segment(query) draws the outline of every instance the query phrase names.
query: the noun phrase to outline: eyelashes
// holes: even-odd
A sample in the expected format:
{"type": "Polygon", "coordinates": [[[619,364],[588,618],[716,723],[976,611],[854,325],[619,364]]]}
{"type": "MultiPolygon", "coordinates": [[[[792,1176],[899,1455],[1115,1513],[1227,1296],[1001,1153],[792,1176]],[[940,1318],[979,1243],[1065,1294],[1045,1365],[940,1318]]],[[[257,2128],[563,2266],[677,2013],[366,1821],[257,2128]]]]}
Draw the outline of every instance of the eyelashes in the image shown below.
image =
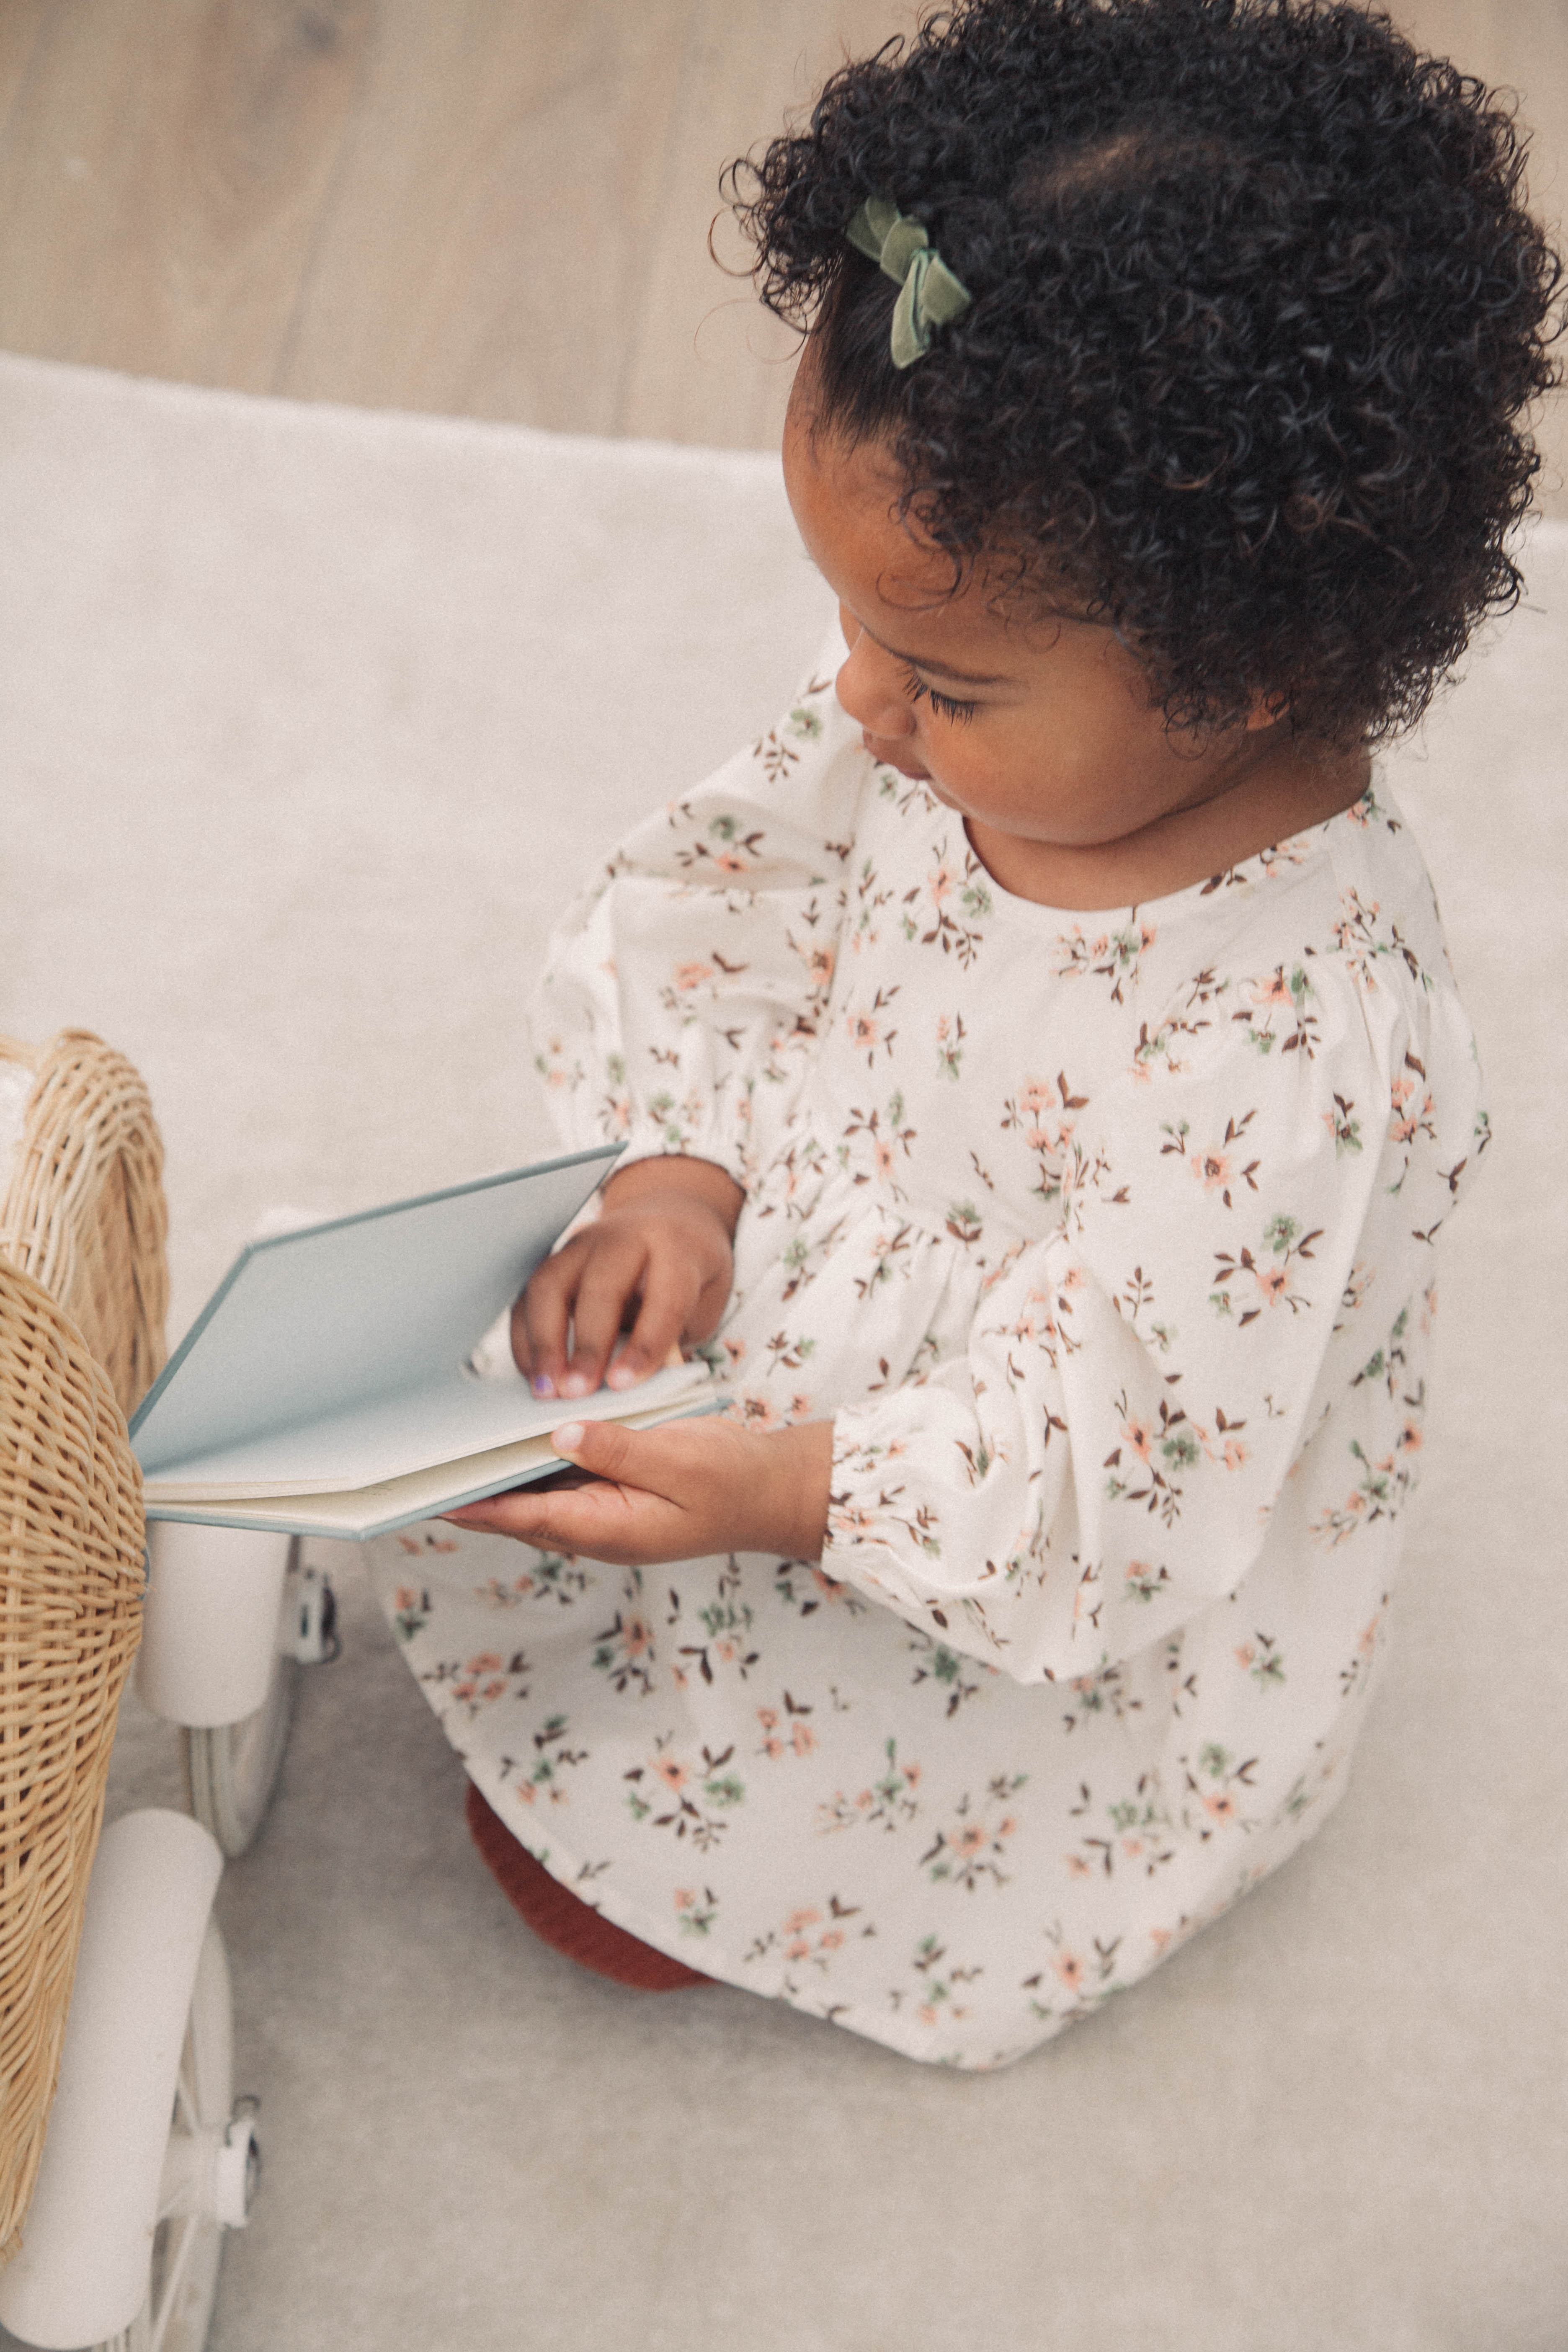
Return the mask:
{"type": "Polygon", "coordinates": [[[934,715],[954,723],[962,724],[972,719],[979,706],[973,701],[965,701],[942,694],[928,685],[911,669],[907,675],[905,689],[909,699],[914,704],[926,699],[934,715]]]}

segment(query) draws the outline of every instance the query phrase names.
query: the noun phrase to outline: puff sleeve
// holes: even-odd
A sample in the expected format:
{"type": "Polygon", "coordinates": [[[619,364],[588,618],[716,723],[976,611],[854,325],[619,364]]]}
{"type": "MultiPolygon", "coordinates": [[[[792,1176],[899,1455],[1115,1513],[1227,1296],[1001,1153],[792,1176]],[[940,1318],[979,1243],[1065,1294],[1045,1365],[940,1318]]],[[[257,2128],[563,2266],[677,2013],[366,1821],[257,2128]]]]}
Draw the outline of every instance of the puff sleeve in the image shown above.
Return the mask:
{"type": "Polygon", "coordinates": [[[825,663],[780,724],[694,792],[647,819],[619,846],[602,878],[572,908],[553,936],[548,971],[530,1011],[531,1045],[557,1125],[569,1149],[624,1139],[624,1166],[639,1158],[678,1152],[714,1160],[746,1189],[756,1174],[763,1138],[795,1099],[830,996],[846,902],[844,875],[870,768],[856,730],[838,708],[825,663]]]}
{"type": "Polygon", "coordinates": [[[1420,1441],[1401,1392],[1354,1386],[1379,1332],[1400,1331],[1430,1267],[1429,1243],[1485,1125],[1468,1024],[1453,992],[1362,985],[1325,960],[1313,968],[1314,1022],[1300,1050],[1260,1055],[1234,1013],[1213,1024],[1190,1052],[1112,1081],[1100,1099],[1068,1098],[1065,1087],[1024,1107],[1057,1223],[999,1266],[973,1317],[966,1346],[926,1378],[838,1412],[826,1570],[1022,1683],[1077,1675],[1132,1654],[1237,1589],[1262,1552],[1289,1478],[1332,1412],[1383,1413],[1390,1427],[1354,1440],[1371,1473],[1397,1476],[1397,1447],[1420,1441]],[[1433,1055],[1463,1076],[1436,1106],[1425,1076],[1433,1055]]]}

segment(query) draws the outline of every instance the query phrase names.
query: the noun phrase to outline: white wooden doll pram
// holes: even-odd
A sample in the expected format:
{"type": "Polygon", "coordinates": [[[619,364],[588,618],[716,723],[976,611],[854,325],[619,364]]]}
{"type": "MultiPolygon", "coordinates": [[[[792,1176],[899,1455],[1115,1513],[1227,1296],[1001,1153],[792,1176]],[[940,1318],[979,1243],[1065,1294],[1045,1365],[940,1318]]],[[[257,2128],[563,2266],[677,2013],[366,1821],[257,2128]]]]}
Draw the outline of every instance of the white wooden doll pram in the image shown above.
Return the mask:
{"type": "Polygon", "coordinates": [[[248,2103],[234,2101],[229,1973],[211,1910],[223,1861],[212,1827],[164,1810],[130,1812],[98,1838],[120,1693],[144,1623],[153,1634],[143,1677],[160,1713],[171,1699],[195,1710],[185,1735],[192,1790],[232,1841],[254,1830],[281,1754],[291,1682],[275,1667],[288,1548],[238,1540],[240,1605],[271,1610],[261,1639],[214,1647],[206,1622],[179,1622],[187,1574],[153,1575],[143,1611],[144,1533],[140,1482],[123,1417],[160,1369],[167,1292],[161,1145],[145,1087],[129,1063],[87,1033],[66,1031],[39,1053],[0,1039],[0,1166],[11,1162],[0,1202],[0,2320],[15,2338],[41,2347],[114,2346],[121,2352],[200,2352],[210,2321],[225,2228],[246,2221],[259,2161],[248,2103]]]}

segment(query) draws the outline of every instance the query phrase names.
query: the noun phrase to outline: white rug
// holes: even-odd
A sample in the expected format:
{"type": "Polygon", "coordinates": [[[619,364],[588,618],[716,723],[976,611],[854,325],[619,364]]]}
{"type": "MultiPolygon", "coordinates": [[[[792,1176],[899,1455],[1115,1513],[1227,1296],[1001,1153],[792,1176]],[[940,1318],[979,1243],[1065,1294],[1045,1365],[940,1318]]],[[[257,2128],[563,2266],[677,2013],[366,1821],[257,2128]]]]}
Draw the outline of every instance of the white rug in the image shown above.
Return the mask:
{"type": "MultiPolygon", "coordinates": [[[[1563,1165],[1568,814],[1568,525],[1531,542],[1531,597],[1393,768],[1428,851],[1492,1081],[1496,1150],[1449,1242],[1441,1390],[1393,1666],[1346,1804],[1306,1854],[1126,2000],[1002,2077],[948,2078],[729,1990],[657,2000],[587,1979],[521,1932],[467,1843],[458,1769],[344,1554],[333,1555],[350,1635],[343,1662],[308,1679],[279,1809],[219,1896],[236,1968],[242,2080],[263,2095],[268,2179],[252,2229],[230,2244],[214,2351],[784,2352],[1560,2352],[1568,2339],[1564,1688],[1568,1643],[1558,1481],[1568,1431],[1563,1165]]],[[[266,1203],[345,1206],[527,1157],[537,1141],[514,1016],[555,907],[626,822],[770,719],[815,644],[826,600],[797,550],[772,459],[551,437],[511,428],[268,403],[0,359],[1,1028],[37,1038],[68,1021],[99,1027],[146,1069],[169,1141],[177,1330],[266,1203]]],[[[172,1734],[128,1711],[113,1801],[177,1801],[172,1734]]]]}

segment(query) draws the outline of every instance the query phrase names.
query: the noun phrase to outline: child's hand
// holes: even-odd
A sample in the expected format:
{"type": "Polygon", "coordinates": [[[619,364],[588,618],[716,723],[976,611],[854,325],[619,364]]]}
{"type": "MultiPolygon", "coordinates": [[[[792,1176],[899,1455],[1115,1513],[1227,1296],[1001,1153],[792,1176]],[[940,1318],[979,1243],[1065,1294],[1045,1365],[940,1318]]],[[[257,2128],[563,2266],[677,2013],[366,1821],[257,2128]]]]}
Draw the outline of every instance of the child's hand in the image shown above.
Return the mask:
{"type": "Polygon", "coordinates": [[[744,1194],[730,1177],[711,1161],[670,1156],[639,1162],[608,1181],[601,1215],[540,1266],[512,1309],[511,1341],[515,1360],[539,1396],[581,1397],[599,1388],[613,1346],[637,1304],[629,1337],[607,1378],[613,1388],[628,1388],[662,1364],[677,1341],[706,1339],[717,1327],[729,1295],[732,1274],[731,1237],[744,1194]],[[574,1342],[569,1363],[566,1353],[569,1327],[574,1342]]]}
{"type": "Polygon", "coordinates": [[[833,1444],[832,1422],[809,1423],[763,1436],[713,1416],[676,1421],[643,1433],[605,1423],[570,1423],[552,1433],[558,1452],[592,1476],[581,1484],[519,1488],[446,1514],[456,1524],[514,1537],[544,1549],[586,1556],[617,1565],[648,1565],[735,1550],[755,1550],[814,1561],[819,1557],[826,1535],[833,1444]]]}

